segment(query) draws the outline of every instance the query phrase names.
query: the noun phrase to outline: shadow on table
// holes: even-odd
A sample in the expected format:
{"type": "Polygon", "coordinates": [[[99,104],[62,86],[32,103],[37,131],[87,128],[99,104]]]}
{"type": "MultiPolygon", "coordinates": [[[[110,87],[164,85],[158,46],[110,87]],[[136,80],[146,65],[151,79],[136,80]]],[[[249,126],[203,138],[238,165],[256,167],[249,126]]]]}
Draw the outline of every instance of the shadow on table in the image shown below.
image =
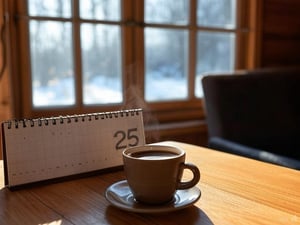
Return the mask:
{"type": "Polygon", "coordinates": [[[133,213],[121,210],[116,208],[112,206],[108,206],[106,210],[106,218],[109,224],[115,225],[118,224],[124,224],[125,221],[128,222],[130,221],[130,224],[171,224],[200,225],[213,225],[213,223],[210,219],[205,212],[195,206],[188,207],[188,208],[168,213],[156,214],[147,214],[133,213]]]}

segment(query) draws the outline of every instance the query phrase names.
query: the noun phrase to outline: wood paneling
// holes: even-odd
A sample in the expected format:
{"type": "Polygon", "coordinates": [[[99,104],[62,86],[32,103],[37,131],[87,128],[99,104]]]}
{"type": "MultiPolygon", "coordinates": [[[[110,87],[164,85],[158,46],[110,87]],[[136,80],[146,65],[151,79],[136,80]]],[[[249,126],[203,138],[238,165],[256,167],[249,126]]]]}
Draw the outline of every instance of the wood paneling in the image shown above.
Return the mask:
{"type": "Polygon", "coordinates": [[[262,25],[261,60],[261,66],[264,67],[275,66],[296,65],[300,65],[300,53],[299,55],[300,47],[300,0],[264,0],[263,11],[262,25]]]}
{"type": "MultiPolygon", "coordinates": [[[[1,40],[0,47],[0,123],[4,120],[6,120],[11,117],[12,113],[11,108],[11,101],[12,103],[10,88],[10,80],[8,74],[7,66],[8,60],[4,56],[6,52],[6,46],[4,42],[6,39],[4,26],[5,22],[4,11],[4,6],[1,2],[0,7],[0,23],[1,31],[0,36],[1,40]]],[[[2,159],[2,153],[1,148],[2,144],[1,141],[1,137],[0,139],[0,159],[2,159]]]]}
{"type": "Polygon", "coordinates": [[[150,126],[145,125],[146,143],[162,141],[167,141],[171,140],[183,142],[201,146],[207,146],[208,135],[207,134],[207,127],[205,122],[200,120],[194,120],[190,121],[180,122],[161,124],[153,124],[150,126]]]}

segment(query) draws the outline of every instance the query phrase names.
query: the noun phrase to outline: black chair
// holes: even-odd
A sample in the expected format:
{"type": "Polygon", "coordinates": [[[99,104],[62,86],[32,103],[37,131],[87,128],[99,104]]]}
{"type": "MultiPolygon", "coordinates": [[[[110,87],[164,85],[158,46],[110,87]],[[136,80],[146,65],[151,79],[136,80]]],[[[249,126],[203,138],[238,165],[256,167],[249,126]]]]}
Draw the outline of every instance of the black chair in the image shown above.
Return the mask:
{"type": "Polygon", "coordinates": [[[203,77],[202,82],[206,112],[209,136],[209,147],[219,150],[244,156],[255,159],[280,165],[300,170],[300,68],[282,68],[280,69],[260,69],[248,71],[241,71],[228,74],[208,74],[203,77]]]}

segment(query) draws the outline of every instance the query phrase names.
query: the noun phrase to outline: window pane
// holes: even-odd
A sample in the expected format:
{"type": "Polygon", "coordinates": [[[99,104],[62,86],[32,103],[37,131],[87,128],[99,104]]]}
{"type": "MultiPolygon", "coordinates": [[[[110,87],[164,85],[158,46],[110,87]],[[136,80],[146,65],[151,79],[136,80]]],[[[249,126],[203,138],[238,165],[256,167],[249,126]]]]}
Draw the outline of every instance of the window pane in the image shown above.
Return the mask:
{"type": "Polygon", "coordinates": [[[71,17],[71,0],[28,0],[28,4],[29,14],[31,16],[40,16],[59,17],[71,17]]]}
{"type": "Polygon", "coordinates": [[[121,48],[120,27],[113,25],[101,25],[83,24],[81,27],[81,44],[82,50],[83,72],[83,98],[84,104],[120,103],[123,99],[122,90],[122,80],[121,59],[122,55],[121,48]]]}
{"type": "Polygon", "coordinates": [[[120,12],[120,0],[80,0],[80,14],[81,18],[86,19],[106,20],[115,21],[119,21],[121,13],[120,12]]]}
{"type": "Polygon", "coordinates": [[[201,97],[203,96],[201,84],[201,80],[203,72],[230,71],[234,69],[235,49],[235,35],[232,33],[210,32],[198,32],[197,43],[197,53],[196,84],[196,88],[195,92],[197,97],[201,97]]]}
{"type": "Polygon", "coordinates": [[[146,68],[145,91],[145,99],[148,101],[155,101],[179,99],[185,99],[187,96],[187,72],[188,50],[188,34],[186,30],[161,29],[157,28],[145,28],[145,60],[146,68]]]}
{"type": "Polygon", "coordinates": [[[155,23],[176,24],[187,24],[189,20],[189,1],[187,0],[175,0],[177,1],[171,0],[145,0],[145,22],[148,23],[155,23]]]}
{"type": "Polygon", "coordinates": [[[71,24],[68,22],[52,22],[30,21],[30,39],[31,61],[33,95],[33,105],[37,107],[41,106],[62,105],[70,105],[75,103],[74,86],[73,58],[71,30],[71,24]]]}
{"type": "Polygon", "coordinates": [[[236,0],[198,0],[198,1],[197,13],[198,25],[205,26],[217,27],[228,28],[235,28],[236,26],[236,21],[235,23],[236,17],[235,18],[236,12],[236,0]]]}

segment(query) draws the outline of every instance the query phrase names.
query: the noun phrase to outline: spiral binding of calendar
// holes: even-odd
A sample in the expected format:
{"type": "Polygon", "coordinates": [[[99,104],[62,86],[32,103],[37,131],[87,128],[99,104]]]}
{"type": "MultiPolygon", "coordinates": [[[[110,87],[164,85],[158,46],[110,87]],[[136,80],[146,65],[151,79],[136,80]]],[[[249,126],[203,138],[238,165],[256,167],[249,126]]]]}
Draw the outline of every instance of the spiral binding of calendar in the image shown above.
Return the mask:
{"type": "Polygon", "coordinates": [[[8,124],[8,129],[11,129],[13,127],[17,129],[21,126],[25,128],[29,126],[33,127],[37,125],[39,126],[43,126],[43,125],[47,126],[51,123],[53,124],[52,125],[68,123],[82,121],[82,122],[102,119],[109,119],[121,117],[125,117],[137,115],[142,112],[142,109],[128,109],[130,110],[125,110],[106,112],[91,113],[85,114],[60,116],[56,117],[43,118],[33,119],[11,120],[3,122],[8,124]]]}

